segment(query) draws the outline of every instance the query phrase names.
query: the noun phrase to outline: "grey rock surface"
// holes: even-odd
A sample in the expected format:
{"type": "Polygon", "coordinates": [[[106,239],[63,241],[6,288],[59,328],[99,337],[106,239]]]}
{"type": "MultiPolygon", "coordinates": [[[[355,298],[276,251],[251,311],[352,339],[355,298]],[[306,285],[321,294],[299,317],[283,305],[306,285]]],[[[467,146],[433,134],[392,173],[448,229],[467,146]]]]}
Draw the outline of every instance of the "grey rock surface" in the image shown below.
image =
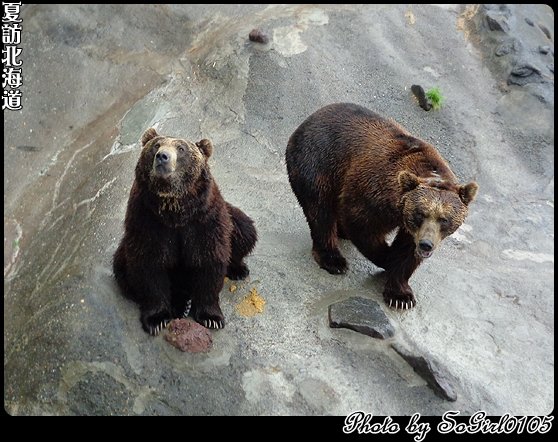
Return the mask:
{"type": "MultiPolygon", "coordinates": [[[[346,241],[340,246],[350,265],[347,275],[331,276],[313,262],[308,224],[289,186],[283,158],[288,139],[297,126],[319,107],[335,102],[355,102],[396,120],[410,131],[436,146],[462,181],[476,179],[481,189],[464,223],[409,280],[418,299],[417,307],[404,313],[385,311],[399,332],[404,331],[420,354],[428,352],[459,380],[459,397],[450,407],[467,415],[483,409],[488,414],[541,415],[554,409],[554,133],[553,82],[498,88],[502,79],[492,69],[494,46],[486,53],[478,51],[481,35],[462,25],[475,18],[461,7],[441,5],[24,5],[22,14],[23,110],[4,114],[4,407],[12,415],[86,414],[171,415],[349,414],[358,408],[378,415],[443,414],[449,408],[386,342],[327,325],[328,305],[363,293],[382,304],[383,274],[346,241]],[[152,125],[161,133],[196,140],[210,138],[215,146],[210,165],[225,198],[254,218],[260,240],[247,262],[252,276],[246,287],[220,294],[227,327],[213,334],[213,350],[203,354],[182,353],[159,337],[153,338],[141,330],[138,307],[121,297],[112,275],[111,259],[123,232],[123,219],[139,150],[140,133],[152,125]],[[447,100],[441,111],[425,112],[415,104],[410,91],[410,85],[439,86],[447,100]],[[254,286],[266,301],[264,313],[248,318],[237,315],[235,307],[254,286]],[[270,31],[269,45],[252,44],[246,37],[255,26],[270,31]],[[543,86],[552,90],[552,98],[539,99],[543,86]]],[[[537,24],[542,23],[553,33],[553,12],[545,5],[509,5],[514,14],[508,23],[521,23],[517,38],[548,39],[537,24]],[[531,27],[521,17],[530,17],[537,26],[531,27]]]]}
{"type": "Polygon", "coordinates": [[[333,304],[328,307],[328,315],[330,328],[347,328],[372,337],[380,339],[386,339],[394,336],[395,330],[389,319],[376,301],[370,299],[359,297],[352,297],[347,299],[333,304]]]}
{"type": "MultiPolygon", "coordinates": [[[[552,35],[549,29],[554,27],[554,14],[550,7],[539,5],[512,5],[484,4],[468,6],[471,20],[466,20],[464,25],[474,37],[470,40],[485,57],[486,65],[497,79],[510,85],[525,86],[528,93],[540,100],[548,103],[547,109],[554,105],[554,76],[552,70],[547,67],[549,59],[553,61],[554,56],[549,45],[552,41],[552,35]],[[549,47],[547,52],[541,51],[540,47],[549,47]],[[497,58],[492,57],[492,53],[496,54],[497,58]]],[[[519,93],[515,88],[507,91],[509,96],[519,93]]]]}
{"type": "Polygon", "coordinates": [[[455,390],[454,382],[448,373],[439,362],[435,361],[428,355],[417,353],[407,346],[399,342],[391,343],[391,347],[424,379],[437,395],[449,401],[453,402],[457,400],[457,394],[455,390]]]}

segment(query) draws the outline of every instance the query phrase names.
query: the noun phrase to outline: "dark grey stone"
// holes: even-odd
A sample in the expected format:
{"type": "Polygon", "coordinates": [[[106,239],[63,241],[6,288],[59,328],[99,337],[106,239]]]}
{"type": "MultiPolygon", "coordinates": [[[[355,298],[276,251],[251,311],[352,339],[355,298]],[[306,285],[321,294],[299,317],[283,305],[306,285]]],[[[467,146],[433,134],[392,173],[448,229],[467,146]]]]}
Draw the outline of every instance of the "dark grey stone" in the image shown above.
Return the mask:
{"type": "Polygon", "coordinates": [[[538,25],[541,30],[549,40],[552,40],[552,37],[550,32],[548,28],[542,24],[539,23],[538,25]]]}
{"type": "Polygon", "coordinates": [[[539,48],[538,49],[541,54],[547,54],[551,51],[550,46],[546,45],[544,46],[539,46],[539,48]]]}
{"type": "Polygon", "coordinates": [[[512,69],[508,78],[508,84],[513,84],[517,85],[522,86],[529,83],[539,83],[544,81],[539,68],[528,62],[521,62],[512,68],[512,69]]]}
{"type": "Polygon", "coordinates": [[[394,336],[395,332],[394,328],[380,306],[376,301],[370,299],[359,297],[352,297],[343,301],[330,305],[328,310],[329,316],[329,325],[333,328],[348,328],[375,338],[384,339],[394,336]]]}
{"type": "Polygon", "coordinates": [[[540,74],[541,72],[539,68],[529,63],[520,63],[513,68],[511,72],[512,75],[523,77],[529,76],[535,74],[540,74]]]}
{"type": "Polygon", "coordinates": [[[457,401],[457,395],[452,384],[451,376],[439,363],[435,361],[428,355],[423,355],[417,354],[416,350],[412,350],[400,343],[392,343],[391,346],[402,358],[406,360],[421,377],[426,380],[428,384],[438,396],[449,401],[457,401]]]}
{"type": "Polygon", "coordinates": [[[494,11],[487,11],[486,16],[487,25],[491,31],[498,31],[507,32],[511,29],[507,22],[506,18],[499,13],[494,11]]]}
{"type": "Polygon", "coordinates": [[[554,73],[554,63],[552,63],[547,66],[550,71],[550,72],[554,73]]]}
{"type": "Polygon", "coordinates": [[[266,32],[259,28],[255,28],[249,33],[249,37],[250,41],[266,44],[270,41],[270,37],[269,36],[266,32]]]}
{"type": "Polygon", "coordinates": [[[529,18],[525,18],[525,21],[528,25],[533,26],[534,26],[534,22],[530,19],[529,18]]]}

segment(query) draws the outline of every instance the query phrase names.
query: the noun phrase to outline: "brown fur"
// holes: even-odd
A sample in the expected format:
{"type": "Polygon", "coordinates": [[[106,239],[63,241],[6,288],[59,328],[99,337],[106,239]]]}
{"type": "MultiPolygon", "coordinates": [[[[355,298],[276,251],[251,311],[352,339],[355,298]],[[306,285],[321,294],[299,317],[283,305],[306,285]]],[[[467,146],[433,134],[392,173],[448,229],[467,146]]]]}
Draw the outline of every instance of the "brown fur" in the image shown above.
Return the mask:
{"type": "Polygon", "coordinates": [[[126,215],[124,236],[114,256],[113,266],[115,275],[123,294],[140,305],[142,326],[148,333],[157,334],[172,318],[181,317],[191,302],[193,317],[208,328],[223,328],[224,318],[219,305],[219,296],[225,275],[233,279],[243,279],[249,274],[243,259],[253,248],[257,238],[252,220],[240,210],[224,200],[210,172],[207,161],[213,151],[211,142],[205,139],[196,143],[160,135],[151,127],[142,136],[143,147],[136,168],[136,175],[130,194],[126,215]]]}
{"type": "Polygon", "coordinates": [[[320,266],[332,273],[345,273],[347,265],[337,246],[337,237],[350,239],[363,254],[379,267],[386,269],[388,278],[384,292],[385,301],[397,308],[407,308],[415,305],[415,298],[408,284],[408,279],[424,258],[429,256],[442,240],[457,229],[465,219],[468,205],[475,197],[478,187],[476,182],[461,186],[446,162],[433,146],[411,135],[396,122],[384,118],[365,108],[352,104],[341,103],[324,107],[309,117],[290,137],[286,153],[286,160],[291,186],[306,215],[313,241],[313,255],[320,266]],[[398,228],[398,234],[390,247],[386,242],[386,235],[398,228]]]}

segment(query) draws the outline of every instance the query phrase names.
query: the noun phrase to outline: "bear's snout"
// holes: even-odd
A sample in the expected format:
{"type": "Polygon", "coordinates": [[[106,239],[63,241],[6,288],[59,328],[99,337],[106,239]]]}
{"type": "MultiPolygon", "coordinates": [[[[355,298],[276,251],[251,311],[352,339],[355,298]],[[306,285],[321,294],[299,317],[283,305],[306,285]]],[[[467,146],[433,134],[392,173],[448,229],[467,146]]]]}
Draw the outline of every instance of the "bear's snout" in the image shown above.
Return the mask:
{"type": "Polygon", "coordinates": [[[162,176],[166,176],[174,172],[176,165],[176,153],[172,149],[164,148],[160,148],[157,152],[154,158],[153,163],[153,168],[156,175],[162,176]]]}
{"type": "Polygon", "coordinates": [[[164,164],[168,163],[170,159],[170,155],[168,153],[164,152],[158,152],[156,155],[156,160],[157,164],[164,164]]]}
{"type": "Polygon", "coordinates": [[[439,224],[435,219],[427,218],[423,223],[415,235],[415,241],[416,247],[415,254],[422,259],[429,258],[441,241],[442,237],[439,224]]]}
{"type": "Polygon", "coordinates": [[[419,247],[422,251],[427,252],[428,252],[432,251],[433,247],[433,242],[427,239],[424,239],[419,242],[419,247]]]}

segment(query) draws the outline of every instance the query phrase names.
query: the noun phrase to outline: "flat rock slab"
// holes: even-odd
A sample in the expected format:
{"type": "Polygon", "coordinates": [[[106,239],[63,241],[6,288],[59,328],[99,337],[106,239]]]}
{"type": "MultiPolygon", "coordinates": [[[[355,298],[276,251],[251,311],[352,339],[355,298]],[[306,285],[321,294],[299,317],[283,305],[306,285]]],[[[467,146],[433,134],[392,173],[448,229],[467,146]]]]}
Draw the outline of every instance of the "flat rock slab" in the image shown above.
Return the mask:
{"type": "Polygon", "coordinates": [[[175,319],[169,323],[168,328],[167,326],[168,333],[165,334],[165,339],[172,345],[185,352],[197,353],[202,352],[208,352],[212,346],[212,337],[209,330],[191,319],[175,319]]]}
{"type": "Polygon", "coordinates": [[[424,379],[437,395],[447,400],[452,402],[457,400],[457,395],[451,381],[449,380],[450,376],[440,365],[427,355],[420,355],[415,351],[400,343],[391,343],[392,348],[412,366],[415,371],[424,379]]]}
{"type": "Polygon", "coordinates": [[[328,310],[329,314],[329,325],[333,328],[348,328],[375,338],[384,339],[394,336],[395,331],[393,326],[378,303],[373,300],[360,297],[352,297],[343,301],[330,305],[328,310]]]}

